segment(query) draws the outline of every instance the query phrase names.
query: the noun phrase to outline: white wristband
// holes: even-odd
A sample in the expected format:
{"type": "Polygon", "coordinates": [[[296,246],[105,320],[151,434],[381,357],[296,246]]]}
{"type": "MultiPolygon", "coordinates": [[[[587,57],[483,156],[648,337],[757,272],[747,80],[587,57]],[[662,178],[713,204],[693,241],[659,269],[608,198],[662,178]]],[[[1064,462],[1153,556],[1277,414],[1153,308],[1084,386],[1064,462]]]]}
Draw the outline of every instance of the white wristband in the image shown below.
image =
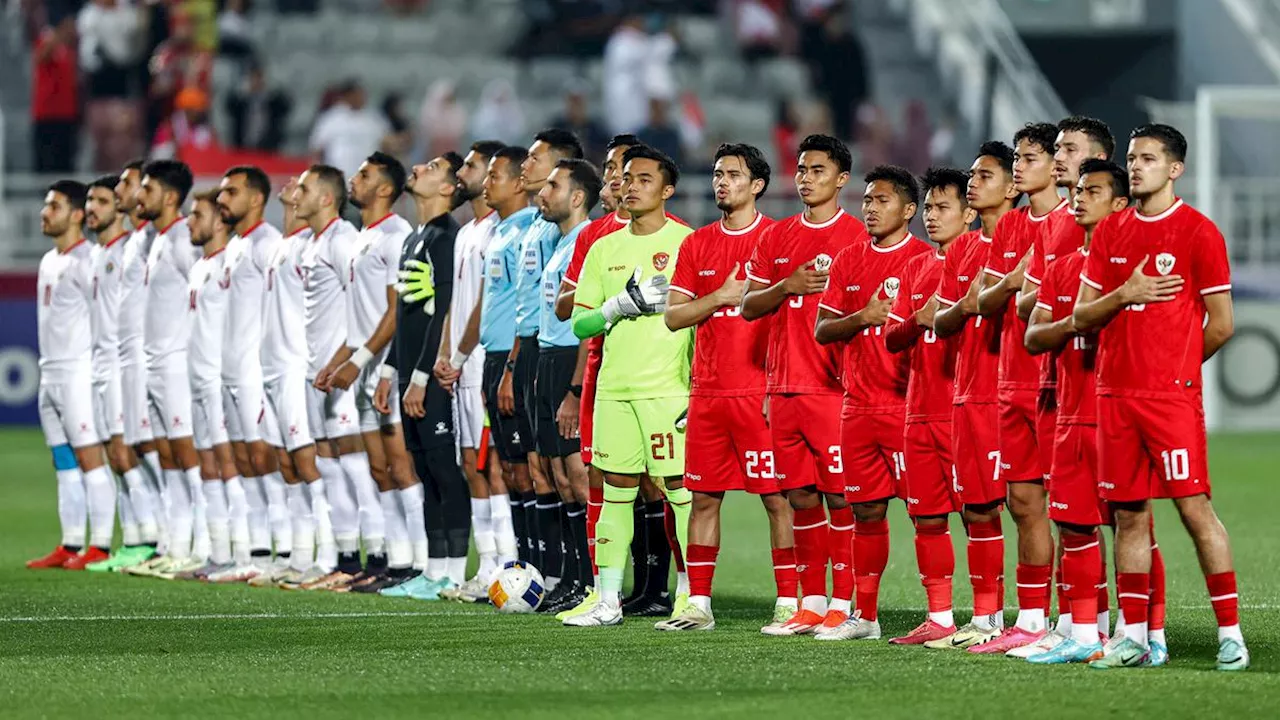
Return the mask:
{"type": "Polygon", "coordinates": [[[396,372],[396,368],[387,364],[383,364],[379,368],[378,374],[381,379],[392,380],[395,376],[396,372]]]}
{"type": "Polygon", "coordinates": [[[414,370],[411,375],[410,384],[420,387],[424,387],[427,385],[429,378],[428,374],[419,370],[414,370]]]}
{"type": "Polygon", "coordinates": [[[455,352],[449,361],[450,366],[455,370],[460,370],[466,363],[469,357],[469,355],[460,351],[455,351],[455,352]]]}
{"type": "Polygon", "coordinates": [[[361,346],[354,351],[348,361],[359,369],[362,370],[373,357],[373,353],[364,346],[361,346]]]}

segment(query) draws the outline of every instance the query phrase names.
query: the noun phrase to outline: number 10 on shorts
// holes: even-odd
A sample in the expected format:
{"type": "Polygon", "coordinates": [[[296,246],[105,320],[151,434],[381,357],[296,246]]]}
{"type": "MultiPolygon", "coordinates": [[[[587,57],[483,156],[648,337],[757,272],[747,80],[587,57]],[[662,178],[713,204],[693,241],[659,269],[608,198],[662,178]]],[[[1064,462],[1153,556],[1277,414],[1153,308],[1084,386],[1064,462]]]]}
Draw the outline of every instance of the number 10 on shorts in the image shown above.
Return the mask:
{"type": "Polygon", "coordinates": [[[1188,451],[1185,447],[1162,451],[1161,455],[1166,481],[1172,481],[1188,480],[1190,476],[1188,451]]]}

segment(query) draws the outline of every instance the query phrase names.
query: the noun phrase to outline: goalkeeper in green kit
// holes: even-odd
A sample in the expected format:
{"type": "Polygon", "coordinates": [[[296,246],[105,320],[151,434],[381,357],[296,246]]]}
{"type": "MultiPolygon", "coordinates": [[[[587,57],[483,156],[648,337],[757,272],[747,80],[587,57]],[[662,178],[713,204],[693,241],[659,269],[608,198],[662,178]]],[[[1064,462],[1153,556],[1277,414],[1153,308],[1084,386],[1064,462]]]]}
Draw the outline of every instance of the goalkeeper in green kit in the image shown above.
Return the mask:
{"type": "MultiPolygon", "coordinates": [[[[678,250],[691,229],[666,218],[665,203],[674,193],[679,171],[670,157],[648,146],[636,145],[625,151],[621,198],[632,218],[626,227],[599,240],[587,253],[576,290],[572,321],[574,334],[583,340],[604,334],[603,361],[598,375],[595,411],[594,464],[605,474],[604,505],[596,529],[596,559],[600,575],[600,600],[590,611],[564,619],[565,626],[592,627],[621,624],[620,596],[633,528],[633,510],[641,475],[646,472],[664,492],[675,514],[679,545],[685,548],[692,496],[683,486],[685,441],[676,424],[688,406],[693,335],[690,329],[669,331],[664,320],[669,275],[674,271],[678,250]]],[[[674,610],[679,615],[688,596],[677,598],[674,610]]]]}

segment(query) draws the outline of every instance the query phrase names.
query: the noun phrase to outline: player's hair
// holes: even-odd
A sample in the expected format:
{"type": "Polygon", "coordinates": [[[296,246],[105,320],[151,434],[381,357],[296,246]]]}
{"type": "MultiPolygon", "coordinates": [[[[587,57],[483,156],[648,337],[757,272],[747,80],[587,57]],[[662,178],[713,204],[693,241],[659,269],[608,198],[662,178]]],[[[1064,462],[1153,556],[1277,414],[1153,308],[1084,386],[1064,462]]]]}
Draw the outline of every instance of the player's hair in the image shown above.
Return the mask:
{"type": "Polygon", "coordinates": [[[1113,154],[1115,149],[1115,139],[1106,123],[1098,119],[1086,116],[1074,115],[1063,119],[1058,123],[1057,128],[1059,132],[1081,132],[1110,158],[1113,154]]]}
{"type": "Polygon", "coordinates": [[[527,157],[527,149],[517,146],[504,146],[491,156],[491,160],[504,159],[508,160],[508,177],[513,179],[519,177],[521,173],[521,165],[527,157]]]}
{"type": "Polygon", "coordinates": [[[192,200],[195,202],[204,202],[208,203],[216,208],[218,192],[218,188],[201,188],[191,193],[192,200]]]}
{"type": "Polygon", "coordinates": [[[606,145],[606,151],[611,150],[617,147],[629,147],[642,144],[642,141],[635,134],[627,133],[622,133],[613,136],[606,145]]]}
{"type": "Polygon", "coordinates": [[[893,185],[895,189],[905,203],[912,204],[919,204],[920,189],[915,177],[906,169],[898,165],[877,165],[864,176],[864,182],[869,184],[875,181],[886,181],[893,185]]]}
{"type": "Polygon", "coordinates": [[[838,169],[841,173],[850,172],[852,167],[852,155],[846,144],[833,136],[820,134],[811,134],[802,140],[797,151],[797,157],[802,153],[809,151],[825,152],[836,164],[838,169]]]}
{"type": "Polygon", "coordinates": [[[456,209],[467,201],[465,194],[456,188],[459,182],[458,173],[465,163],[464,159],[459,153],[452,151],[448,151],[439,156],[448,164],[448,174],[451,184],[455,186],[455,190],[451,197],[450,211],[456,209]]]}
{"type": "Polygon", "coordinates": [[[724,157],[741,157],[749,172],[751,180],[759,179],[763,180],[764,184],[760,192],[755,195],[757,199],[764,194],[768,187],[770,181],[771,169],[762,152],[754,146],[742,143],[726,143],[720,145],[715,153],[714,162],[724,157]]]}
{"type": "Polygon", "coordinates": [[[1005,172],[1011,175],[1013,171],[1014,153],[1013,149],[1003,142],[997,140],[993,140],[982,143],[977,154],[979,158],[984,156],[991,157],[997,161],[1005,172]]]}
{"type": "Polygon", "coordinates": [[[399,198],[404,188],[407,175],[403,164],[394,157],[381,151],[375,151],[365,161],[371,165],[375,166],[387,181],[391,183],[393,191],[391,198],[391,203],[395,203],[399,198]]]}
{"type": "Polygon", "coordinates": [[[66,197],[73,212],[78,210],[83,213],[85,208],[88,192],[88,186],[75,180],[65,179],[55,181],[48,186],[47,190],[61,194],[66,197]]]}
{"type": "Polygon", "coordinates": [[[1186,138],[1180,131],[1170,125],[1157,123],[1144,125],[1134,128],[1130,134],[1130,139],[1151,138],[1158,140],[1162,145],[1167,155],[1175,162],[1185,162],[1188,147],[1186,138]]]}
{"type": "Polygon", "coordinates": [[[962,170],[956,168],[935,166],[928,169],[920,179],[920,184],[925,192],[954,188],[957,196],[963,206],[967,206],[967,189],[968,175],[962,170]]]}
{"type": "Polygon", "coordinates": [[[190,169],[186,164],[176,160],[163,159],[147,162],[143,168],[143,175],[159,182],[167,189],[174,191],[178,194],[178,205],[181,206],[185,201],[193,185],[193,177],[190,169]]]}
{"type": "Polygon", "coordinates": [[[146,162],[144,159],[139,158],[127,162],[122,169],[121,173],[131,170],[142,171],[146,162]]]}
{"type": "Polygon", "coordinates": [[[108,175],[103,175],[95,179],[87,185],[87,189],[98,188],[102,188],[110,191],[114,194],[114,189],[119,180],[118,176],[108,175]]]}
{"type": "Polygon", "coordinates": [[[645,159],[652,160],[658,163],[664,181],[667,185],[676,186],[679,179],[679,170],[674,160],[661,151],[651,146],[642,143],[629,147],[622,156],[624,165],[636,159],[645,159]]]}
{"type": "Polygon", "coordinates": [[[583,190],[585,194],[584,210],[588,211],[592,209],[598,201],[603,184],[601,177],[592,164],[585,160],[573,158],[566,158],[558,161],[555,168],[568,170],[571,184],[574,188],[583,190]]]}
{"type": "Polygon", "coordinates": [[[345,178],[341,170],[329,165],[321,164],[313,164],[308,168],[307,172],[317,177],[318,181],[325,185],[334,198],[334,209],[340,213],[347,200],[347,191],[345,178]]]}
{"type": "Polygon", "coordinates": [[[241,175],[245,176],[245,182],[249,189],[262,195],[264,202],[271,197],[271,184],[268,176],[261,168],[251,165],[240,165],[229,168],[224,174],[224,178],[229,178],[235,175],[241,175]]]}
{"type": "Polygon", "coordinates": [[[1013,144],[1015,148],[1021,141],[1026,140],[1032,144],[1040,147],[1042,151],[1050,155],[1054,154],[1054,147],[1059,127],[1049,123],[1027,123],[1013,135],[1013,144]]]}
{"type": "Polygon", "coordinates": [[[584,157],[583,147],[577,135],[571,131],[560,128],[548,128],[537,133],[534,137],[535,142],[540,141],[546,143],[561,158],[579,159],[584,157]]]}
{"type": "Polygon", "coordinates": [[[1113,161],[1091,158],[1082,162],[1079,171],[1081,176],[1093,173],[1109,173],[1111,180],[1111,186],[1114,197],[1130,199],[1129,181],[1128,172],[1122,167],[1113,161]]]}
{"type": "Polygon", "coordinates": [[[487,159],[491,158],[506,145],[500,141],[492,140],[482,140],[473,143],[470,147],[470,151],[487,159]]]}

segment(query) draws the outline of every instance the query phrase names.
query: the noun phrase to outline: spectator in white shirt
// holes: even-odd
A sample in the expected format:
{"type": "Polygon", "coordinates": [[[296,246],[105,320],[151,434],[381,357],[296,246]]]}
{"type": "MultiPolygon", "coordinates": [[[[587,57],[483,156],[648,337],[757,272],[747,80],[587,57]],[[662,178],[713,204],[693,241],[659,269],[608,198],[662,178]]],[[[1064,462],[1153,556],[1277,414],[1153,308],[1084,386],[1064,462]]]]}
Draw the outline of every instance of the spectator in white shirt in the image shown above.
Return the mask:
{"type": "Polygon", "coordinates": [[[310,137],[309,146],[319,162],[337,167],[347,177],[352,176],[368,156],[383,147],[384,141],[390,133],[390,127],[380,112],[366,107],[366,96],[362,87],[353,80],[342,87],[340,99],[317,118],[310,137]]]}

